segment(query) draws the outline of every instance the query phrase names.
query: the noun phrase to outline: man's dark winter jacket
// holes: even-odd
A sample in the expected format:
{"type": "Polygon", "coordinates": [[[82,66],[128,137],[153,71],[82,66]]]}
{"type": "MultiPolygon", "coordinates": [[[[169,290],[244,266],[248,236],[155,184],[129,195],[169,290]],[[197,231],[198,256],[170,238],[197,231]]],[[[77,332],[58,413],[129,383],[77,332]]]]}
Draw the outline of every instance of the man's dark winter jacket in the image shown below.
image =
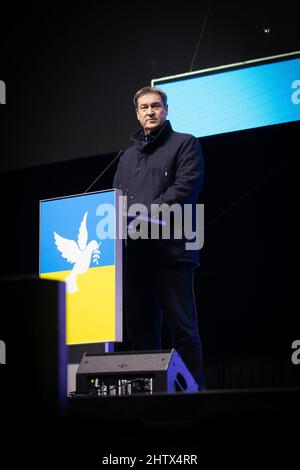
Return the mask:
{"type": "MultiPolygon", "coordinates": [[[[127,195],[128,209],[132,204],[141,203],[148,207],[149,214],[151,204],[166,204],[171,205],[175,203],[196,205],[203,180],[204,163],[200,143],[194,136],[173,131],[170,122],[166,121],[155,135],[150,134],[148,142],[141,129],[132,135],[133,146],[127,149],[121,157],[114,179],[114,187],[122,190],[123,195],[127,195]]],[[[136,256],[142,255],[144,250],[155,252],[155,262],[167,263],[182,262],[191,262],[198,265],[198,250],[185,250],[185,240],[171,239],[173,240],[138,240],[132,243],[128,239],[128,244],[136,249],[136,256]]]]}

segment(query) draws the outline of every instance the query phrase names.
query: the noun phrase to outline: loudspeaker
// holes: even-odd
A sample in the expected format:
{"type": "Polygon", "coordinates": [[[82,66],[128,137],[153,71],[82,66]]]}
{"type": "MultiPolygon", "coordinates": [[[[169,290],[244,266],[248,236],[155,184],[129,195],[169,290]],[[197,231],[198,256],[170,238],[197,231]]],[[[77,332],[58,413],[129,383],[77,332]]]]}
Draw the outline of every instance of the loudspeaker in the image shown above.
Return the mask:
{"type": "Polygon", "coordinates": [[[151,351],[92,354],[85,353],[82,359],[76,374],[76,395],[101,396],[145,394],[153,394],[159,392],[194,392],[198,391],[198,386],[176,350],[167,350],[151,351]]]}
{"type": "Polygon", "coordinates": [[[114,342],[108,342],[106,343],[97,343],[69,345],[67,347],[68,362],[67,373],[67,382],[68,394],[74,391],[76,387],[76,373],[83,355],[84,353],[88,353],[91,355],[101,353],[110,352],[114,351],[114,342]]]}

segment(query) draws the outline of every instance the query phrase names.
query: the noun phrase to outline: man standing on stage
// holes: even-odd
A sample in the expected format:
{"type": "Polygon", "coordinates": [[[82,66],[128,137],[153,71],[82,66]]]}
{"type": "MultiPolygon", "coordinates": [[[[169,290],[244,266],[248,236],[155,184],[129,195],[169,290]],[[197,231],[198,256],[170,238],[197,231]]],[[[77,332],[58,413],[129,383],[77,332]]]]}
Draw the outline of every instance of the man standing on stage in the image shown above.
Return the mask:
{"type": "MultiPolygon", "coordinates": [[[[201,342],[199,334],[193,287],[195,267],[199,265],[199,249],[186,249],[186,240],[183,235],[180,239],[171,235],[168,240],[164,238],[154,239],[127,239],[125,284],[125,320],[128,337],[134,350],[143,350],[160,349],[161,333],[161,314],[163,313],[172,337],[173,346],[177,351],[197,382],[200,390],[204,386],[201,342]]],[[[128,210],[134,204],[144,204],[149,211],[149,215],[155,216],[155,211],[150,212],[152,208],[162,204],[170,206],[177,204],[181,206],[188,205],[195,209],[202,184],[204,164],[200,143],[193,135],[174,132],[167,118],[168,107],[166,94],[158,88],[144,87],[134,95],[134,104],[137,118],[142,128],[130,136],[134,144],[125,151],[120,160],[114,179],[114,187],[120,189],[127,198],[128,210]]]]}

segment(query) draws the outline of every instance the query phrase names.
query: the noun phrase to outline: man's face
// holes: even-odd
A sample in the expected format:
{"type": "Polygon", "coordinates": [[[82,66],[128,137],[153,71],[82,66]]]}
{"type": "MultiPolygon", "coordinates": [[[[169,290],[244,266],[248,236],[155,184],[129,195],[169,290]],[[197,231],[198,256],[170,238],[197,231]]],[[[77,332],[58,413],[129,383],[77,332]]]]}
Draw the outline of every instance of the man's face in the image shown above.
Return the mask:
{"type": "Polygon", "coordinates": [[[136,112],[138,120],[143,128],[145,133],[148,134],[154,131],[160,127],[165,121],[167,116],[168,110],[164,105],[162,99],[160,95],[156,93],[150,93],[141,96],[138,100],[136,112]]]}

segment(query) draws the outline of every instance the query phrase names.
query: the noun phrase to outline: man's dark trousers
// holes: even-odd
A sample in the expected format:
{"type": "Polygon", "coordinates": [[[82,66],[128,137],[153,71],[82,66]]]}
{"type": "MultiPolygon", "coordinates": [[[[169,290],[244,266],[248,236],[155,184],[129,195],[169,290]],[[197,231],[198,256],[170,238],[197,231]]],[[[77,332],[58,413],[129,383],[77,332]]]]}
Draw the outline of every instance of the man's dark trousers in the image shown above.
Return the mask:
{"type": "Polygon", "coordinates": [[[194,275],[194,266],[189,263],[160,264],[152,260],[145,253],[145,259],[140,259],[127,265],[125,281],[125,300],[127,333],[134,351],[161,349],[161,318],[162,311],[172,338],[173,346],[176,350],[196,380],[200,388],[204,387],[203,378],[203,365],[201,341],[199,336],[197,316],[193,287],[194,275]]]}

